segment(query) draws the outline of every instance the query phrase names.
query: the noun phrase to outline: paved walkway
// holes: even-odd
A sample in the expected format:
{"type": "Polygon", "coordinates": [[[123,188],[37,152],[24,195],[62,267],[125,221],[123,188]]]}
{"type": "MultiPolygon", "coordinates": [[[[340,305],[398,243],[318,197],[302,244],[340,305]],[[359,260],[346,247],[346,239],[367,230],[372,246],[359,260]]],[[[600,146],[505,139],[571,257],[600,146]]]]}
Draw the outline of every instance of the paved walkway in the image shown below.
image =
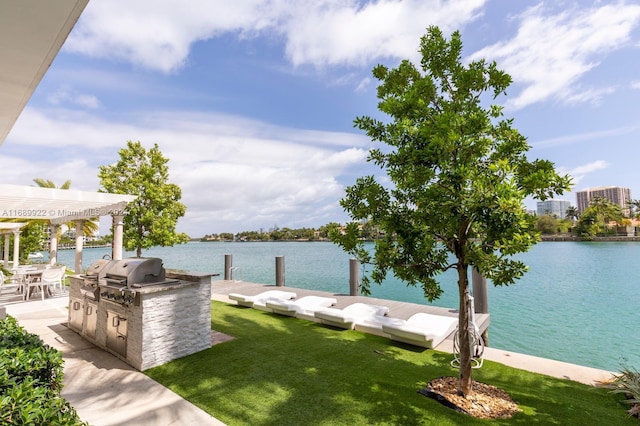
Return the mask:
{"type": "Polygon", "coordinates": [[[182,425],[225,425],[207,413],[112,355],[88,342],[79,335],[66,327],[68,297],[59,297],[5,305],[7,313],[16,318],[27,331],[39,335],[45,343],[61,351],[64,359],[64,385],[62,394],[77,411],[81,419],[94,426],[123,425],[175,426],[182,425]]]}

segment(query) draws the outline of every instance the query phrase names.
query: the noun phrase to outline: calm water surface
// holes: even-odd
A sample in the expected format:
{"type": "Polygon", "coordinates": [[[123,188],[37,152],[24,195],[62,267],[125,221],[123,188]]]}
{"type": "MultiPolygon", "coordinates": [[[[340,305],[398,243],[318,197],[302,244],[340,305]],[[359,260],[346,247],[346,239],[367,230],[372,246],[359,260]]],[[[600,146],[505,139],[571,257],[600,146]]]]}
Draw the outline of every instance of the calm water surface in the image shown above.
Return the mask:
{"type": "MultiPolygon", "coordinates": [[[[490,345],[499,348],[584,365],[616,371],[624,364],[640,368],[640,278],[634,261],[640,258],[640,243],[594,243],[549,242],[536,245],[529,252],[519,256],[531,269],[514,285],[507,287],[489,287],[489,304],[491,316],[490,345]]],[[[275,285],[275,256],[285,256],[286,286],[333,292],[349,293],[349,256],[332,243],[317,242],[251,243],[193,243],[178,246],[145,250],[143,256],[162,257],[167,268],[202,272],[223,273],[225,254],[233,254],[233,266],[239,267],[241,280],[275,285]]],[[[382,286],[372,285],[372,297],[427,304],[420,288],[410,287],[391,277],[382,286]]],[[[454,270],[441,275],[440,283],[446,293],[432,305],[457,308],[457,276],[454,270]]],[[[110,253],[110,249],[85,249],[83,263],[85,267],[105,254],[110,253]]],[[[73,267],[74,251],[60,251],[59,261],[73,267]]]]}

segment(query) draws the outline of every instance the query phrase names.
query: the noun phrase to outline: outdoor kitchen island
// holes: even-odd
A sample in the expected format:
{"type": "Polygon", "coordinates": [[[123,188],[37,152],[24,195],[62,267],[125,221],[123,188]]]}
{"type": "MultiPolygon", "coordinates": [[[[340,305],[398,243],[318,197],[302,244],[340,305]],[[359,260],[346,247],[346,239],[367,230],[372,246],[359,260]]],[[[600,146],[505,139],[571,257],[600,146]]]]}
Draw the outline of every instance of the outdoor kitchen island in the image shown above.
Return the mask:
{"type": "Polygon", "coordinates": [[[211,274],[204,274],[164,270],[161,259],[153,258],[130,258],[119,260],[100,260],[91,265],[86,274],[70,276],[69,299],[69,327],[83,336],[87,340],[117,356],[135,368],[141,371],[211,347],[211,274]]]}

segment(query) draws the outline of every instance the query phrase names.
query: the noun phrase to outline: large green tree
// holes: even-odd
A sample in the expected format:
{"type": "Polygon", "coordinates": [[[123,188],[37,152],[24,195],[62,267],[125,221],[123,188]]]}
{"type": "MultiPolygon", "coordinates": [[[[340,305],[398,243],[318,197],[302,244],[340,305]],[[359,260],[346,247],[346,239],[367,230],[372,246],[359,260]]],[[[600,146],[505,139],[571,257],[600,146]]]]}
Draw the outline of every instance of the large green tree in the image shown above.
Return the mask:
{"type": "MultiPolygon", "coordinates": [[[[511,285],[526,272],[526,266],[511,256],[527,250],[540,239],[535,229],[535,218],[526,212],[524,200],[528,195],[543,200],[568,190],[571,181],[568,176],[559,176],[551,162],[538,159],[529,162],[526,156],[529,146],[525,138],[513,126],[512,119],[504,119],[502,108],[496,104],[483,108],[482,102],[502,96],[511,82],[510,76],[484,60],[476,60],[465,65],[462,60],[461,34],[454,32],[448,41],[437,27],[431,27],[421,39],[420,50],[422,57],[419,68],[406,59],[394,70],[378,64],[372,74],[380,82],[377,89],[379,110],[391,118],[384,121],[366,116],[357,118],[354,124],[373,140],[386,145],[369,150],[368,160],[387,172],[391,185],[384,185],[371,176],[359,178],[347,191],[341,204],[354,222],[349,223],[345,234],[334,233],[333,237],[344,249],[364,262],[373,263],[371,278],[379,284],[390,271],[410,285],[420,285],[429,301],[439,297],[443,291],[437,279],[440,273],[449,269],[456,269],[459,295],[459,334],[460,350],[459,391],[466,396],[472,392],[469,310],[469,267],[475,267],[496,285],[511,285]],[[375,251],[372,256],[358,238],[357,220],[370,219],[383,231],[375,243],[375,251]]],[[[369,279],[363,279],[362,288],[364,294],[369,292],[369,279]]]]}
{"type": "Polygon", "coordinates": [[[608,234],[608,222],[620,220],[623,216],[622,208],[618,205],[613,203],[604,197],[596,196],[590,201],[590,208],[594,209],[599,220],[602,225],[602,234],[608,234]]]}
{"type": "Polygon", "coordinates": [[[127,250],[135,250],[138,257],[142,256],[142,249],[154,246],[169,246],[186,242],[190,239],[186,234],[176,232],[177,220],[186,213],[186,206],[180,202],[181,190],[177,185],[168,183],[169,175],[168,160],[164,157],[156,144],[147,151],[140,142],[128,141],[126,147],[119,150],[120,160],[115,164],[99,167],[100,191],[112,193],[135,195],[136,199],[127,205],[124,226],[123,244],[127,250]]]}

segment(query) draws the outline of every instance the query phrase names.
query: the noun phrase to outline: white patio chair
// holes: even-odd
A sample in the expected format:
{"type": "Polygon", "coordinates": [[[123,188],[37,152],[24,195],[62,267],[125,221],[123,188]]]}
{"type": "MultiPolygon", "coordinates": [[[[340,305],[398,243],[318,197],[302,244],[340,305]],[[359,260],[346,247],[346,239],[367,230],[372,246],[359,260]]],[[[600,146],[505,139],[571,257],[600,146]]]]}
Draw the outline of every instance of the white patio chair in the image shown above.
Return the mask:
{"type": "Polygon", "coordinates": [[[62,278],[66,270],[63,266],[58,268],[51,268],[43,270],[39,281],[30,282],[26,284],[27,289],[25,293],[25,300],[30,298],[32,289],[39,289],[43,301],[44,299],[46,291],[58,287],[62,290],[62,278]]]}
{"type": "Polygon", "coordinates": [[[27,283],[27,272],[37,269],[30,265],[20,265],[10,271],[13,273],[10,279],[10,284],[14,285],[21,292],[25,290],[27,283]]]}
{"type": "Polygon", "coordinates": [[[7,287],[9,286],[5,283],[6,279],[6,278],[3,272],[0,269],[0,295],[6,286],[7,287]]]}

